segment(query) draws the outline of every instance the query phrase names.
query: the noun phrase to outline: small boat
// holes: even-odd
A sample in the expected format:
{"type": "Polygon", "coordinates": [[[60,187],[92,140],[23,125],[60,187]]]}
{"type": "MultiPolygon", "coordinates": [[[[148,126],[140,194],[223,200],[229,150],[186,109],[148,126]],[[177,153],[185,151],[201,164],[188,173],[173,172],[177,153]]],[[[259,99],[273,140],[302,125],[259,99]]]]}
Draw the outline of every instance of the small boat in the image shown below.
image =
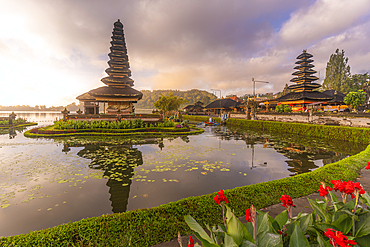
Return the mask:
{"type": "Polygon", "coordinates": [[[217,126],[220,124],[217,122],[202,122],[207,126],[217,126]]]}

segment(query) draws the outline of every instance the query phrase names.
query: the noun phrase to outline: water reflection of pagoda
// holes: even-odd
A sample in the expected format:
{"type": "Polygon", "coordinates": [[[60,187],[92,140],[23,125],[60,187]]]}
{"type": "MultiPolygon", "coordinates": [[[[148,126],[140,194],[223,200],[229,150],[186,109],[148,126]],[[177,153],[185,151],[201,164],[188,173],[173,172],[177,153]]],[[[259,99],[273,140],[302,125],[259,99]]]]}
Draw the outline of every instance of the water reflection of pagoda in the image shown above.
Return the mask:
{"type": "Polygon", "coordinates": [[[134,81],[130,78],[131,74],[128,58],[127,51],[123,29],[123,24],[118,20],[114,25],[110,50],[111,51],[108,55],[110,59],[108,62],[109,68],[104,71],[109,75],[101,79],[102,82],[108,86],[105,86],[94,89],[77,97],[80,102],[84,102],[84,114],[99,114],[99,103],[104,103],[104,112],[106,103],[108,104],[107,113],[110,114],[129,114],[134,112],[134,108],[133,103],[135,103],[142,98],[142,93],[132,88],[134,81]]]}
{"type": "Polygon", "coordinates": [[[311,68],[315,66],[311,63],[315,60],[310,59],[314,56],[310,54],[303,50],[304,52],[297,57],[298,61],[296,62],[297,66],[293,68],[298,70],[291,75],[297,76],[289,81],[296,83],[287,87],[291,90],[291,92],[276,99],[282,104],[287,104],[292,106],[292,111],[299,111],[304,109],[307,105],[312,103],[319,102],[328,101],[332,99],[330,96],[314,90],[319,88],[322,85],[312,82],[320,79],[313,75],[317,72],[311,68]]]}

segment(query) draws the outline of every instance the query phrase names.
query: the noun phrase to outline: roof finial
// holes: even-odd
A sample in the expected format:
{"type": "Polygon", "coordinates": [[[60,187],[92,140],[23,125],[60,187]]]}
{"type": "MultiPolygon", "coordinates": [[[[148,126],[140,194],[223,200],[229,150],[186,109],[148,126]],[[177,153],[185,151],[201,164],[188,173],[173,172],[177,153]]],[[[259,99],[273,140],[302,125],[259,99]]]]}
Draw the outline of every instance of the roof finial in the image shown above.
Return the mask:
{"type": "Polygon", "coordinates": [[[306,53],[306,50],[303,50],[303,53],[306,53]]]}
{"type": "Polygon", "coordinates": [[[118,22],[120,22],[120,19],[118,19],[118,22]]]}

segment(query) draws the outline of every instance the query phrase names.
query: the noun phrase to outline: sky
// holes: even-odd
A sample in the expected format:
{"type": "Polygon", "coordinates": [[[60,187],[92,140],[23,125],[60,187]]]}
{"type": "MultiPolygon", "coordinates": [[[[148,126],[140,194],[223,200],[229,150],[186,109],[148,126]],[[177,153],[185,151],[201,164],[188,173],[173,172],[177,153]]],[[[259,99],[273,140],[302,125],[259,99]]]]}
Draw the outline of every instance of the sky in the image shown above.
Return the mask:
{"type": "Polygon", "coordinates": [[[40,105],[53,106],[66,105],[76,101],[77,96],[90,90],[105,85],[99,80],[106,76],[109,49],[114,22],[120,19],[123,24],[130,65],[135,89],[142,90],[174,89],[179,90],[201,89],[223,96],[234,94],[240,96],[253,93],[252,78],[270,83],[256,83],[256,93],[276,93],[282,91],[286,84],[290,85],[297,56],[305,49],[313,55],[315,70],[320,72],[320,84],[325,77],[326,64],[336,49],[344,50],[353,74],[370,72],[370,0],[202,0],[10,0],[0,0],[0,105],[40,105]]]}

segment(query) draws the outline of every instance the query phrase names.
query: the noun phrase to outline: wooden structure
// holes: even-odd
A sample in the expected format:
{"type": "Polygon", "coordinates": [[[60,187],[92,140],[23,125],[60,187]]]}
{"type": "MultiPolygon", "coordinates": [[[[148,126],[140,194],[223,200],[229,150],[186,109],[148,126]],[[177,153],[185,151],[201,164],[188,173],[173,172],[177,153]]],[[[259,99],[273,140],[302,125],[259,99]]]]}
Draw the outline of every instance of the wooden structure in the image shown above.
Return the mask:
{"type": "Polygon", "coordinates": [[[227,99],[218,99],[212,102],[205,107],[205,109],[215,114],[219,115],[226,112],[237,111],[241,110],[240,109],[241,103],[235,101],[229,98],[225,98],[227,99]]]}
{"type": "Polygon", "coordinates": [[[109,75],[101,79],[102,82],[108,86],[105,86],[94,89],[77,97],[79,101],[84,103],[84,114],[99,114],[99,103],[104,103],[104,113],[118,115],[130,114],[134,112],[134,108],[133,103],[135,103],[142,98],[142,93],[132,88],[134,81],[130,78],[131,72],[129,66],[127,51],[123,29],[123,24],[118,20],[114,25],[110,50],[111,51],[108,55],[110,59],[108,62],[109,68],[104,71],[109,75]],[[105,108],[106,102],[108,106],[106,110],[105,108]]]}
{"type": "Polygon", "coordinates": [[[315,66],[311,63],[315,60],[310,59],[314,56],[310,54],[303,50],[303,53],[297,57],[298,61],[296,62],[297,66],[293,68],[298,70],[291,75],[297,76],[289,81],[296,83],[287,87],[289,88],[286,88],[292,91],[276,99],[280,104],[287,104],[291,106],[293,111],[301,111],[305,110],[307,105],[312,103],[319,102],[329,101],[333,99],[333,97],[314,90],[322,86],[321,85],[313,82],[319,79],[319,78],[313,75],[317,72],[311,68],[315,66]]]}

